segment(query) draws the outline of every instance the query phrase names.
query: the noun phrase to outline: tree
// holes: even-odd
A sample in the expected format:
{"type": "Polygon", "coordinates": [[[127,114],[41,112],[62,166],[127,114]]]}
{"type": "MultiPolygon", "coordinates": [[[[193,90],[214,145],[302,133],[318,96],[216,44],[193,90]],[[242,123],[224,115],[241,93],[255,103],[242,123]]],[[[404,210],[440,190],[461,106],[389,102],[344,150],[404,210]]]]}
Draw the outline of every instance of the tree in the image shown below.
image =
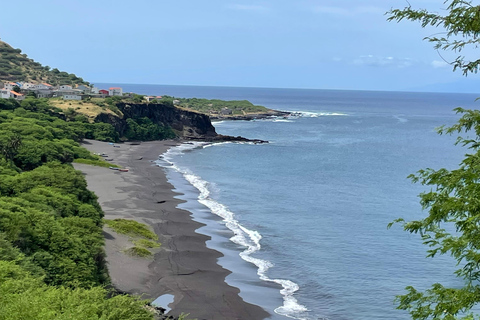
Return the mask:
{"type": "MultiPolygon", "coordinates": [[[[413,182],[432,187],[431,191],[420,194],[422,208],[428,210],[428,216],[423,219],[406,222],[401,218],[394,222],[401,222],[406,231],[420,234],[425,245],[430,246],[427,257],[433,257],[438,254],[450,254],[458,263],[459,268],[455,272],[456,276],[464,280],[464,286],[459,288],[448,288],[438,283],[423,292],[407,286],[407,294],[397,297],[398,309],[408,310],[413,319],[478,319],[478,315],[474,316],[470,309],[480,304],[480,132],[480,111],[457,108],[457,113],[464,114],[453,127],[443,127],[438,130],[440,134],[469,133],[472,137],[458,137],[457,142],[470,150],[458,168],[450,171],[445,169],[436,170],[430,169],[421,170],[415,175],[410,176],[413,182]]],[[[468,48],[476,48],[480,43],[480,6],[473,6],[470,1],[455,0],[445,1],[448,5],[445,16],[423,10],[414,10],[409,6],[403,9],[395,9],[388,12],[390,21],[400,21],[404,19],[421,22],[422,27],[432,26],[444,29],[443,37],[432,36],[425,39],[433,43],[436,50],[447,50],[459,53],[468,48]]],[[[477,72],[480,63],[480,59],[470,60],[460,54],[451,64],[454,70],[461,69],[464,75],[477,72]]]]}
{"type": "Polygon", "coordinates": [[[22,145],[22,141],[21,137],[17,134],[11,134],[6,137],[5,138],[0,140],[0,152],[4,159],[8,161],[12,162],[20,147],[22,145]]]}
{"type": "MultiPolygon", "coordinates": [[[[434,43],[434,48],[438,50],[450,50],[459,54],[466,49],[476,49],[480,44],[480,6],[471,5],[471,1],[459,0],[445,0],[445,4],[449,3],[447,7],[447,15],[441,15],[429,12],[424,9],[414,10],[410,5],[402,9],[392,9],[386,14],[389,14],[388,21],[400,21],[404,19],[421,22],[422,27],[431,26],[443,29],[442,36],[433,35],[424,39],[434,43]]],[[[450,62],[454,71],[460,68],[465,76],[469,73],[477,73],[480,63],[480,59],[475,59],[471,61],[463,55],[458,55],[454,61],[450,62]]]]}

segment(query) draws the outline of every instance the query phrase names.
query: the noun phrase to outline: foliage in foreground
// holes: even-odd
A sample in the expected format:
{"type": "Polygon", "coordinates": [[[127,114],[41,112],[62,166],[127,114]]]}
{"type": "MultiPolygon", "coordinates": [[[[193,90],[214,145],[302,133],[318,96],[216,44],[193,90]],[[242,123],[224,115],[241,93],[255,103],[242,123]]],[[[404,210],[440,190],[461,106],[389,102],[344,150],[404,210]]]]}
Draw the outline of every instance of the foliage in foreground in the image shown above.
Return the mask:
{"type": "MultiPolygon", "coordinates": [[[[20,105],[16,100],[0,99],[0,319],[153,319],[153,315],[144,307],[145,302],[130,296],[112,296],[103,288],[110,283],[103,250],[104,240],[102,233],[103,213],[94,194],[88,190],[84,176],[70,165],[73,160],[98,161],[97,158],[77,143],[92,133],[90,125],[80,119],[65,122],[64,115],[41,99],[25,99],[20,105]]],[[[109,128],[106,124],[97,125],[93,128],[109,128]]]]}
{"type": "Polygon", "coordinates": [[[57,287],[49,286],[42,282],[41,278],[36,277],[13,261],[0,261],[0,308],[0,319],[48,320],[62,319],[85,320],[103,319],[118,320],[130,319],[134,320],[152,320],[152,314],[144,307],[146,302],[130,296],[120,295],[107,299],[108,291],[100,287],[86,288],[69,288],[61,286],[57,287]]]}
{"type": "MultiPolygon", "coordinates": [[[[427,217],[419,220],[406,222],[402,219],[395,220],[402,223],[406,231],[421,234],[424,244],[429,247],[428,257],[433,257],[439,254],[449,254],[456,260],[459,266],[454,274],[464,282],[463,287],[449,288],[437,283],[424,291],[420,291],[411,286],[407,288],[407,293],[397,297],[398,308],[409,311],[412,318],[420,320],[431,319],[480,319],[471,310],[480,304],[480,131],[480,112],[476,110],[465,110],[459,108],[455,110],[463,115],[456,125],[447,128],[443,127],[438,130],[440,134],[468,133],[467,137],[459,137],[457,143],[467,147],[470,151],[461,163],[458,169],[452,170],[441,169],[437,170],[429,169],[420,170],[416,175],[410,175],[412,181],[430,187],[430,191],[420,194],[421,205],[429,213],[427,217]]],[[[433,36],[426,39],[436,44],[435,49],[450,50],[459,52],[468,47],[476,48],[480,43],[480,9],[469,1],[454,0],[444,2],[449,3],[445,16],[422,10],[414,10],[409,6],[403,9],[390,10],[390,19],[398,21],[405,19],[420,22],[423,27],[429,25],[445,29],[442,37],[433,36]]],[[[480,64],[480,59],[471,60],[460,55],[451,63],[454,69],[461,69],[465,75],[477,72],[480,64]]]]}

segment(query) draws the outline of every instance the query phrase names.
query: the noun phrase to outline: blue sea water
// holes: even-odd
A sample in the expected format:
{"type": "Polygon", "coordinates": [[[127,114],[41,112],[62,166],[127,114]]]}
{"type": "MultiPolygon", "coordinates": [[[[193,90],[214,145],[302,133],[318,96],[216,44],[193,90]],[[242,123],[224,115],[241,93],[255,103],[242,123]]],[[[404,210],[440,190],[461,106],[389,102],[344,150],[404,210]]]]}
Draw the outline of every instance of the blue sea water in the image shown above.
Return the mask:
{"type": "Polygon", "coordinates": [[[147,94],[228,99],[245,99],[274,109],[300,112],[296,118],[253,121],[227,121],[214,123],[218,133],[268,140],[270,144],[258,145],[249,144],[183,145],[169,151],[159,163],[165,165],[169,179],[186,202],[180,206],[191,211],[196,219],[207,225],[197,231],[212,236],[209,246],[225,254],[218,262],[233,273],[226,278],[228,283],[239,288],[245,300],[263,307],[272,314],[272,319],[320,319],[343,320],[372,319],[409,319],[408,313],[395,309],[394,299],[410,284],[422,290],[437,282],[450,286],[459,286],[463,283],[452,275],[456,265],[451,258],[444,256],[426,259],[426,249],[419,236],[404,232],[399,224],[387,229],[388,223],[397,218],[416,219],[426,216],[419,204],[418,193],[430,190],[405,178],[421,168],[456,168],[467,150],[454,145],[455,137],[437,135],[435,127],[453,124],[459,117],[452,109],[456,107],[476,108],[475,95],[457,94],[281,89],[122,85],[124,90],[147,94]]]}

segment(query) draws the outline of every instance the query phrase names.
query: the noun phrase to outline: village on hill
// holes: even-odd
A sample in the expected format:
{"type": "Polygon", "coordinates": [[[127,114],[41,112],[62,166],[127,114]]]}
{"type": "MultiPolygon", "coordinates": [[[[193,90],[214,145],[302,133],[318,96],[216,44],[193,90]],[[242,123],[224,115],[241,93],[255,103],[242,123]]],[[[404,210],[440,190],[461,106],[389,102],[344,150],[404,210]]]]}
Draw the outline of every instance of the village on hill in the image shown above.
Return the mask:
{"type": "Polygon", "coordinates": [[[27,95],[32,95],[38,98],[49,98],[60,97],[66,100],[82,100],[89,97],[92,98],[104,98],[110,96],[123,96],[123,91],[121,87],[112,87],[108,89],[100,89],[96,87],[91,87],[84,85],[78,85],[74,86],[68,85],[53,86],[47,83],[40,83],[36,84],[28,82],[0,82],[0,98],[13,98],[17,100],[23,100],[27,95]]]}

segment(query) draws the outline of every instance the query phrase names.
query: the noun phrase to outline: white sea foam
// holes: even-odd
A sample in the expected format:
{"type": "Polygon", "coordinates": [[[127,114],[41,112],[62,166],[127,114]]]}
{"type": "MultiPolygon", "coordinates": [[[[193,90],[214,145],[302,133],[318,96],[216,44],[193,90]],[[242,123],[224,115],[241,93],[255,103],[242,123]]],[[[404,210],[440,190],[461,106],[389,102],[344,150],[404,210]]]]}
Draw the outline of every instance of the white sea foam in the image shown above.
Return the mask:
{"type": "Polygon", "coordinates": [[[277,122],[294,122],[291,120],[279,118],[277,118],[272,121],[277,122]]]}
{"type": "Polygon", "coordinates": [[[204,148],[215,146],[226,144],[234,143],[232,142],[227,142],[229,141],[225,142],[211,143],[207,143],[201,146],[204,148]]]}
{"type": "Polygon", "coordinates": [[[408,121],[408,119],[404,118],[403,115],[394,115],[394,118],[398,120],[398,122],[403,123],[409,122],[408,121]]]}
{"type": "Polygon", "coordinates": [[[188,150],[196,148],[209,146],[212,144],[198,143],[184,144],[169,150],[161,157],[163,161],[158,161],[159,166],[165,166],[162,162],[166,162],[168,167],[182,173],[186,180],[196,188],[199,192],[198,201],[202,204],[209,208],[211,212],[222,218],[226,227],[232,231],[234,235],[229,239],[234,243],[246,248],[239,254],[242,259],[253,264],[257,267],[257,274],[261,280],[279,284],[283,288],[279,291],[283,296],[283,305],[273,310],[278,314],[295,319],[308,319],[303,315],[308,309],[304,306],[299,304],[293,294],[299,290],[299,286],[295,283],[289,280],[281,279],[272,279],[268,277],[267,273],[270,268],[275,266],[269,261],[250,256],[261,249],[261,234],[257,231],[246,228],[235,218],[235,214],[224,205],[210,198],[209,183],[193,173],[186,169],[179,168],[172,160],[173,157],[188,150]]]}
{"type": "Polygon", "coordinates": [[[331,116],[346,116],[349,114],[337,112],[318,112],[300,111],[286,111],[290,113],[290,117],[289,118],[293,117],[294,118],[313,118],[331,116]]]}

